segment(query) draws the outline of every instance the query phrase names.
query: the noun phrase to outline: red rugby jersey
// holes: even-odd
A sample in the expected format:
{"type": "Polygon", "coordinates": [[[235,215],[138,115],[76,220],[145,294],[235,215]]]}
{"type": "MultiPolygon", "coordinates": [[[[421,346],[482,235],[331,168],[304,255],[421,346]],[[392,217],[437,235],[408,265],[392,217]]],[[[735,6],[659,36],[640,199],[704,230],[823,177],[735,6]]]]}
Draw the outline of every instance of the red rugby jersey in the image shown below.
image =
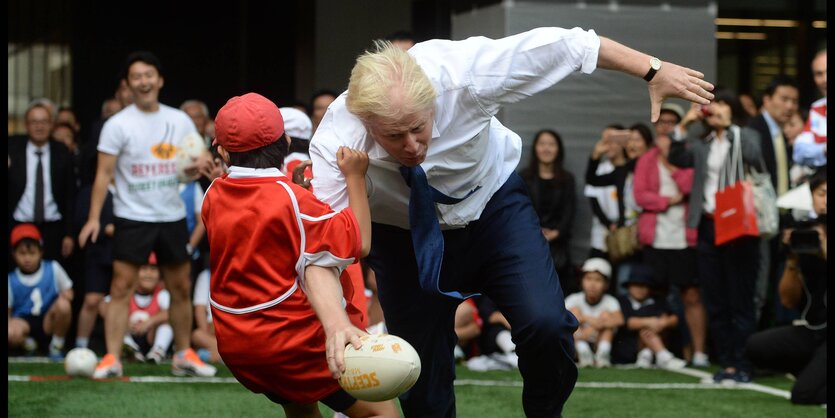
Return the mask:
{"type": "MultiPolygon", "coordinates": [[[[277,170],[255,170],[232,167],[229,174],[215,180],[205,194],[201,215],[205,224],[210,247],[210,299],[220,354],[241,383],[254,392],[272,392],[295,402],[313,402],[339,388],[327,369],[322,328],[302,289],[304,267],[310,265],[338,267],[340,271],[360,258],[361,244],[359,226],[350,208],[335,212],[306,189],[294,184],[277,170]]],[[[340,276],[349,317],[355,325],[362,325],[362,310],[355,305],[357,295],[364,297],[362,289],[354,289],[347,273],[340,276]]]]}

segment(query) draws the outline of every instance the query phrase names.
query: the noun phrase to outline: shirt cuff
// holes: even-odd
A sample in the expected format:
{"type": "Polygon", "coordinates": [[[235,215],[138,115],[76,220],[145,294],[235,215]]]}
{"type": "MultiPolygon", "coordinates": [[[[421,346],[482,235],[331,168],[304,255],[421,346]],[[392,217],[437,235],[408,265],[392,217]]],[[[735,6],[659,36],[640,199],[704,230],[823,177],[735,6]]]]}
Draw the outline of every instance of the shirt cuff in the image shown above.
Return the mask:
{"type": "Polygon", "coordinates": [[[587,32],[587,39],[588,43],[585,48],[584,58],[580,69],[582,73],[588,74],[592,73],[597,67],[598,57],[600,46],[600,39],[592,29],[587,32]]]}

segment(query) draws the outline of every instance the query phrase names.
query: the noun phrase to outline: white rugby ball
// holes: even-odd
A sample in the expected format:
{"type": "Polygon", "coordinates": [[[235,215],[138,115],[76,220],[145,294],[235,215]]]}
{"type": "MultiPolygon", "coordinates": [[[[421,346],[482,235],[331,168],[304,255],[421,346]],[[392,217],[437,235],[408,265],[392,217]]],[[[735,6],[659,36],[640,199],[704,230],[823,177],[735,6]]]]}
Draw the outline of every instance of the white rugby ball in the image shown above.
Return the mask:
{"type": "Polygon", "coordinates": [[[207,148],[204,140],[200,136],[199,134],[193,132],[186,135],[176,146],[176,169],[178,182],[187,183],[193,179],[185,174],[185,167],[194,163],[193,159],[199,156],[205,152],[207,148]]]}
{"type": "Polygon", "coordinates": [[[362,336],[362,346],[358,351],[350,344],[346,347],[344,355],[346,369],[339,381],[342,388],[352,396],[361,400],[377,402],[396,398],[411,388],[419,377],[421,368],[420,358],[414,348],[402,338],[388,334],[362,336]]]}
{"type": "Polygon", "coordinates": [[[66,355],[64,363],[66,373],[70,376],[87,377],[92,377],[96,367],[97,361],[97,357],[93,351],[87,348],[79,348],[81,347],[70,350],[66,355]]]}
{"type": "Polygon", "coordinates": [[[150,316],[148,312],[139,310],[140,311],[135,311],[129,315],[129,323],[130,325],[134,325],[148,320],[150,316]]]}

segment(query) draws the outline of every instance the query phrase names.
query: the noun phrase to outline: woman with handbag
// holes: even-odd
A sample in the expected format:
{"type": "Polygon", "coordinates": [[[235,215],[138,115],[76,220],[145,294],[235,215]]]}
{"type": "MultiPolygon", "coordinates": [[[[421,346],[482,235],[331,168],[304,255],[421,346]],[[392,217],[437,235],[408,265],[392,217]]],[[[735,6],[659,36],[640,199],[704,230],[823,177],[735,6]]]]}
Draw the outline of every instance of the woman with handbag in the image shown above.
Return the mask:
{"type": "Polygon", "coordinates": [[[759,254],[759,235],[726,227],[715,227],[718,221],[723,224],[727,216],[744,214],[743,208],[717,211],[717,201],[724,206],[725,188],[732,190],[745,189],[744,180],[728,185],[721,182],[726,176],[721,173],[739,165],[748,166],[755,165],[763,172],[759,135],[751,129],[738,127],[745,124],[740,120],[745,115],[735,93],[729,90],[718,90],[711,105],[692,106],[676,129],[668,158],[675,166],[694,169],[692,190],[688,207],[687,226],[698,230],[697,249],[698,273],[708,317],[708,329],[715,348],[716,359],[721,368],[713,377],[714,382],[726,381],[743,383],[751,380],[752,363],[744,356],[745,341],[755,330],[754,292],[759,254]],[[699,120],[706,133],[687,131],[699,120]],[[737,232],[741,232],[735,240],[723,241],[737,232]],[[721,238],[718,246],[716,237],[721,238]]]}
{"type": "Polygon", "coordinates": [[[556,131],[544,129],[538,132],[534,138],[529,167],[519,173],[527,186],[535,211],[539,215],[542,232],[550,246],[551,253],[564,294],[568,295],[579,291],[579,285],[574,276],[574,268],[570,255],[570,235],[576,207],[575,180],[573,174],[563,168],[563,162],[565,157],[562,139],[556,131]]]}

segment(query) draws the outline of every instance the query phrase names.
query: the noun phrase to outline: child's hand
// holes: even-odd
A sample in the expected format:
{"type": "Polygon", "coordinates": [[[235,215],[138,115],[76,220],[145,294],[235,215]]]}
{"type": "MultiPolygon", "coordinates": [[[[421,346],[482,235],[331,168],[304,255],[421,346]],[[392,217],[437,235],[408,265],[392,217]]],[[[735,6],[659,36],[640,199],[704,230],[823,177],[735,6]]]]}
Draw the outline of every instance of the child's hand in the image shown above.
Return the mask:
{"type": "Polygon", "coordinates": [[[368,155],[364,152],[355,150],[347,147],[341,146],[337,153],[337,163],[339,168],[345,176],[347,178],[357,176],[364,177],[367,171],[368,165],[368,155]]]}

